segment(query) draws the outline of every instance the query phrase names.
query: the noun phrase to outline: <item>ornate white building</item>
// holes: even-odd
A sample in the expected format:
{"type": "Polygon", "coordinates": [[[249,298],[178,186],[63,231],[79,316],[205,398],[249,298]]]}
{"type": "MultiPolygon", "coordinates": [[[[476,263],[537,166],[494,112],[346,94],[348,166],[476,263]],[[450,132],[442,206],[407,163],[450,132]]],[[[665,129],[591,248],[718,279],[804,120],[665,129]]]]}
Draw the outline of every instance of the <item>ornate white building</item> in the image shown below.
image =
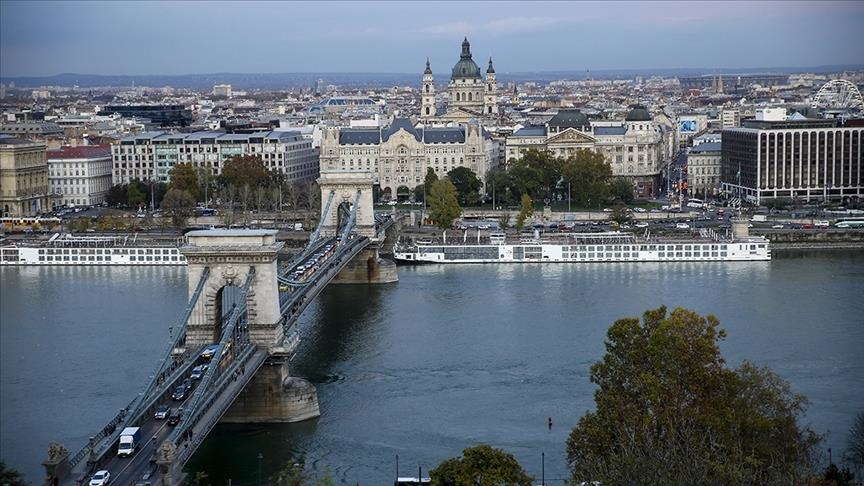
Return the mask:
{"type": "Polygon", "coordinates": [[[435,107],[435,89],[434,78],[428,58],[423,77],[423,86],[421,92],[421,119],[427,120],[434,119],[464,123],[471,119],[477,119],[497,116],[498,112],[497,99],[497,80],[491,57],[489,61],[485,80],[481,77],[480,68],[474,61],[470,49],[470,44],[466,37],[462,44],[462,50],[459,61],[453,67],[450,81],[448,85],[448,100],[446,113],[438,116],[435,107]]]}
{"type": "Polygon", "coordinates": [[[466,167],[472,170],[484,184],[486,174],[498,161],[498,146],[475,120],[463,126],[445,127],[415,127],[408,118],[396,118],[388,126],[380,128],[349,128],[331,127],[323,129],[321,142],[320,159],[322,171],[370,171],[374,174],[383,199],[409,199],[415,186],[423,184],[428,168],[432,168],[440,179],[448,172],[456,167],[466,167]]]}
{"type": "Polygon", "coordinates": [[[672,154],[668,153],[666,139],[673,134],[661,124],[655,122],[644,106],[634,105],[623,121],[591,122],[580,110],[560,110],[546,125],[524,127],[506,138],[506,159],[508,163],[519,159],[527,149],[548,150],[555,156],[567,158],[575,154],[578,149],[594,150],[602,154],[611,165],[614,176],[626,177],[634,183],[634,191],[638,198],[659,193],[661,174],[672,154]]]}

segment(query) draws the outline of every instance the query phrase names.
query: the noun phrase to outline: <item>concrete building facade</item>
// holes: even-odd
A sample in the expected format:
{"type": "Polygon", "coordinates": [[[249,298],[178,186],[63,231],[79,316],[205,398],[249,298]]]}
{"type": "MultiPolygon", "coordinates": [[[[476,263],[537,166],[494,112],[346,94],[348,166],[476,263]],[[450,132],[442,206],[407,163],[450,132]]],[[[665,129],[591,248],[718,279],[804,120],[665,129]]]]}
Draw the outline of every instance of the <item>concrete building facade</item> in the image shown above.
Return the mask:
{"type": "Polygon", "coordinates": [[[472,121],[464,126],[446,127],[415,127],[407,118],[396,118],[388,126],[380,128],[344,128],[332,127],[323,129],[321,144],[321,171],[371,171],[381,192],[381,199],[409,199],[414,188],[424,182],[427,169],[431,167],[440,178],[446,176],[447,172],[458,167],[466,167],[472,170],[485,185],[486,174],[498,161],[497,145],[477,122],[472,121]]]}
{"type": "Polygon", "coordinates": [[[189,163],[195,166],[210,169],[213,175],[219,175],[227,160],[236,156],[259,156],[267,168],[285,174],[287,182],[312,181],[318,177],[318,153],[312,146],[312,140],[305,138],[298,132],[267,131],[248,134],[230,134],[220,131],[205,131],[188,134],[159,132],[148,132],[124,138],[112,146],[113,184],[127,183],[135,179],[162,182],[170,182],[170,170],[178,163],[189,163]]]}
{"type": "Polygon", "coordinates": [[[50,210],[50,197],[48,179],[48,165],[46,159],[46,143],[33,142],[12,137],[1,137],[0,142],[0,209],[3,217],[31,217],[50,210]]]}
{"type": "Polygon", "coordinates": [[[52,204],[56,206],[83,206],[96,205],[105,202],[107,194],[112,185],[112,154],[110,145],[94,145],[73,147],[67,146],[46,152],[49,174],[49,190],[54,197],[52,204]]]}
{"type": "Polygon", "coordinates": [[[730,197],[739,198],[759,205],[763,200],[777,198],[816,201],[859,199],[864,195],[862,144],[864,127],[842,127],[838,120],[809,120],[805,121],[752,121],[743,128],[723,130],[721,189],[730,197]]]}
{"type": "Polygon", "coordinates": [[[688,188],[691,195],[698,198],[704,199],[716,197],[720,191],[721,157],[722,153],[721,142],[706,142],[690,149],[687,162],[688,174],[688,188]]]}
{"type": "Polygon", "coordinates": [[[435,108],[435,94],[434,79],[428,59],[423,77],[423,85],[421,89],[421,119],[436,119],[464,123],[472,119],[487,117],[497,117],[499,109],[497,103],[497,79],[491,56],[489,60],[485,80],[481,74],[480,68],[476,63],[470,50],[470,44],[466,37],[463,42],[459,61],[453,67],[447,90],[448,100],[446,113],[438,117],[435,108]]]}

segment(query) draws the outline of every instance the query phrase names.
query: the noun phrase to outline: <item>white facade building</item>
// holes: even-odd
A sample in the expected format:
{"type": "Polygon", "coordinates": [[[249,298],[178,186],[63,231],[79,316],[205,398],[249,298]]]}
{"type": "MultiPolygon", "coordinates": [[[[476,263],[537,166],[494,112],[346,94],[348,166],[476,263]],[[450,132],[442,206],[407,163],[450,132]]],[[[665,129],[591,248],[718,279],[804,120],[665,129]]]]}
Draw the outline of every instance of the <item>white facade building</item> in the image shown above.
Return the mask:
{"type": "Polygon", "coordinates": [[[195,167],[204,167],[210,169],[213,175],[220,175],[225,162],[234,156],[259,156],[267,168],[286,174],[286,182],[312,181],[319,177],[318,152],[312,147],[312,140],[292,131],[268,131],[249,134],[230,134],[220,131],[203,131],[189,134],[160,132],[148,132],[121,139],[118,144],[112,145],[113,173],[113,184],[128,183],[133,180],[151,180],[159,182],[170,182],[170,170],[178,163],[188,163],[195,167]]]}
{"type": "Polygon", "coordinates": [[[695,197],[705,199],[715,197],[719,194],[720,187],[722,147],[720,141],[715,142],[704,142],[690,149],[687,160],[689,193],[695,197]]]}
{"type": "Polygon", "coordinates": [[[76,147],[66,146],[56,150],[47,151],[49,189],[54,198],[53,203],[59,206],[87,206],[99,204],[105,202],[107,194],[112,185],[112,161],[111,146],[107,145],[77,146],[76,147]]]}
{"type": "Polygon", "coordinates": [[[468,167],[485,184],[485,175],[498,161],[498,146],[477,122],[469,122],[466,126],[444,127],[414,127],[408,118],[396,118],[387,126],[380,128],[327,128],[323,131],[321,146],[321,170],[330,171],[371,171],[375,176],[383,199],[409,199],[414,188],[424,183],[428,167],[432,168],[439,178],[446,176],[448,171],[458,167],[468,167]]]}

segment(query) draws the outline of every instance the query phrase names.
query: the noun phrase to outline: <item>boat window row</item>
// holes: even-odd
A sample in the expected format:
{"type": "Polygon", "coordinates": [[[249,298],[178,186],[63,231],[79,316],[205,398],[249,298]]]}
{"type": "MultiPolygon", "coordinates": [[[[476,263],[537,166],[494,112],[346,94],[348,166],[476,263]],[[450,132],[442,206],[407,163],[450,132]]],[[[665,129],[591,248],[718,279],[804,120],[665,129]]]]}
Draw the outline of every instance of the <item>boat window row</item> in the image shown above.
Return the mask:
{"type": "MultiPolygon", "coordinates": [[[[39,262],[111,262],[118,261],[113,259],[111,255],[82,255],[77,254],[67,255],[46,255],[40,254],[38,258],[39,262]]],[[[129,255],[127,259],[131,262],[176,262],[185,261],[185,258],[178,254],[170,255],[129,255]]]]}
{"type": "Polygon", "coordinates": [[[97,255],[176,255],[180,253],[177,248],[149,248],[145,249],[139,248],[73,248],[45,248],[38,251],[40,255],[97,255]]]}

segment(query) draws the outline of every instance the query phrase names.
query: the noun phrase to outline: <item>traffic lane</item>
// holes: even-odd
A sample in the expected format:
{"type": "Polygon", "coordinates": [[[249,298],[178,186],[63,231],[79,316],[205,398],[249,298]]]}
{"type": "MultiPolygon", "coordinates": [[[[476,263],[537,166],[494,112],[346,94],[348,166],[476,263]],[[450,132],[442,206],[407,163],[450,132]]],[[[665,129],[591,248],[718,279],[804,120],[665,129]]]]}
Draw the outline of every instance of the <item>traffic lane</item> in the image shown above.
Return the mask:
{"type": "Polygon", "coordinates": [[[157,421],[151,417],[140,425],[142,443],[133,455],[129,457],[117,457],[114,447],[110,450],[111,458],[98,468],[108,470],[111,474],[111,484],[133,485],[142,477],[144,473],[152,471],[154,466],[151,462],[157,447],[162,441],[170,435],[171,427],[163,420],[157,421]]]}

